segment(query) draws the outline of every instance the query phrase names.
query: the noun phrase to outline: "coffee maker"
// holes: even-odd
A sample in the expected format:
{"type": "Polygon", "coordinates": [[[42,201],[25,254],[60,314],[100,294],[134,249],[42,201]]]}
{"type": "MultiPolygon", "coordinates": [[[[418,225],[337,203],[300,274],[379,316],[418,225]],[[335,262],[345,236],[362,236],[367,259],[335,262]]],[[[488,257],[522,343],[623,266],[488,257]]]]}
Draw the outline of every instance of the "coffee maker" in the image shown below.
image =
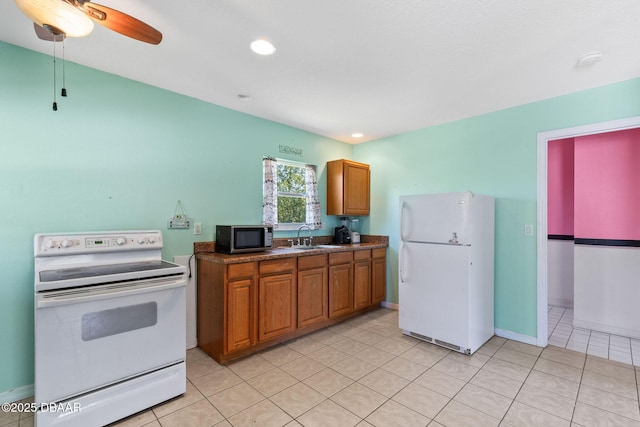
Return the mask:
{"type": "Polygon", "coordinates": [[[341,225],[337,227],[335,227],[334,232],[334,244],[347,244],[351,243],[351,236],[350,231],[348,227],[348,217],[340,217],[341,225]]]}
{"type": "Polygon", "coordinates": [[[351,218],[349,221],[350,239],[352,244],[360,243],[359,224],[359,219],[355,218],[351,218]]]}

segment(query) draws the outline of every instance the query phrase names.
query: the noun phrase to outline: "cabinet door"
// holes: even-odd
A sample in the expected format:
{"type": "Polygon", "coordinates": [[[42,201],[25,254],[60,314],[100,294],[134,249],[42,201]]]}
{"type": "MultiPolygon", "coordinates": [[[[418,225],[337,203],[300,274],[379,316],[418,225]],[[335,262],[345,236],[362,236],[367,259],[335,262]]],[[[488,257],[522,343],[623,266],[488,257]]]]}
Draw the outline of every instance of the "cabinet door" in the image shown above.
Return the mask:
{"type": "Polygon", "coordinates": [[[344,214],[353,215],[369,215],[370,173],[369,166],[363,164],[348,162],[344,162],[344,214]]]}
{"type": "Polygon", "coordinates": [[[230,352],[255,344],[255,288],[253,279],[246,279],[244,280],[233,281],[228,283],[227,314],[227,351],[230,352]]]}
{"type": "Polygon", "coordinates": [[[326,267],[312,269],[298,272],[298,317],[297,326],[302,327],[324,320],[328,318],[328,271],[326,267]]]}
{"type": "Polygon", "coordinates": [[[294,273],[287,273],[273,276],[261,277],[259,284],[259,323],[258,327],[259,331],[259,341],[264,341],[295,330],[296,326],[296,284],[294,273]]]}
{"type": "Polygon", "coordinates": [[[386,257],[384,258],[374,258],[372,261],[371,275],[372,277],[372,303],[375,304],[382,302],[386,299],[386,257]]]}
{"type": "Polygon", "coordinates": [[[353,310],[353,290],[352,267],[352,263],[336,265],[329,266],[329,317],[335,317],[349,313],[353,310]]]}
{"type": "Polygon", "coordinates": [[[371,305],[371,289],[370,260],[358,261],[354,263],[354,311],[371,305]]]}

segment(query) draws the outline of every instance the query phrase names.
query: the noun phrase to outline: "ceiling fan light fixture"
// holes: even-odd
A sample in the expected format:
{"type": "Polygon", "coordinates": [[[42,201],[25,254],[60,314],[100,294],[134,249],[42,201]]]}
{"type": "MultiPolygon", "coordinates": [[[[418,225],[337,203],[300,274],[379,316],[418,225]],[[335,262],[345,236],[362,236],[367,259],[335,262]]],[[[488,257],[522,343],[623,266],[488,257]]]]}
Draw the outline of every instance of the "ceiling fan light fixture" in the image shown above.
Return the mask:
{"type": "Polygon", "coordinates": [[[94,23],[82,12],[64,1],[54,0],[15,0],[17,5],[25,15],[37,24],[43,27],[53,27],[63,32],[66,36],[73,37],[82,37],[91,33],[94,27],[94,23]]]}
{"type": "Polygon", "coordinates": [[[259,39],[252,42],[250,46],[252,51],[257,54],[262,55],[269,55],[273,54],[276,50],[272,43],[263,39],[259,39]]]}

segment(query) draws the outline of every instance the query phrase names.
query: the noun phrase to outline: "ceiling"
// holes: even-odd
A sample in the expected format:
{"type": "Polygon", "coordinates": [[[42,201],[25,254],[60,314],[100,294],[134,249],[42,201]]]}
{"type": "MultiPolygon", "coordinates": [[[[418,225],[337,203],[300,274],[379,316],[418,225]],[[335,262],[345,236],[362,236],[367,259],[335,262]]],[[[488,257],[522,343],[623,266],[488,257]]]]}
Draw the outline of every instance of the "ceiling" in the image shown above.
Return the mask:
{"type": "MultiPolygon", "coordinates": [[[[65,55],[67,60],[236,110],[349,143],[363,142],[640,76],[640,1],[634,0],[226,0],[102,0],[98,3],[120,10],[153,26],[163,33],[163,42],[157,46],[134,41],[97,25],[88,37],[66,40],[65,55]],[[259,56],[250,51],[249,43],[258,38],[268,38],[278,50],[272,56],[259,56]],[[591,51],[602,51],[603,60],[590,66],[577,67],[578,58],[591,51]],[[363,132],[364,138],[352,138],[353,132],[363,132]],[[250,95],[244,101],[237,95],[250,95]]],[[[30,21],[20,11],[13,0],[0,0],[0,40],[49,55],[52,51],[51,43],[37,39],[30,21]]]]}

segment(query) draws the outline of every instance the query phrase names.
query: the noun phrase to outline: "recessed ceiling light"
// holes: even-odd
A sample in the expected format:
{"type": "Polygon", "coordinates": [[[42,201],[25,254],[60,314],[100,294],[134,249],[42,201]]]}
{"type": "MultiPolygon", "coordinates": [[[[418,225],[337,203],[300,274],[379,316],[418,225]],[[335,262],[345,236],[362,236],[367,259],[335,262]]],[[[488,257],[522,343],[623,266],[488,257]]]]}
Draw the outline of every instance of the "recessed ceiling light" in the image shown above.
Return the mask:
{"type": "Polygon", "coordinates": [[[269,41],[263,39],[259,39],[252,42],[250,46],[252,51],[257,54],[262,55],[270,55],[274,53],[276,49],[269,41]]]}
{"type": "Polygon", "coordinates": [[[586,67],[594,64],[601,61],[603,58],[602,52],[598,51],[594,51],[585,54],[580,57],[577,62],[575,66],[582,67],[586,67]]]}
{"type": "Polygon", "coordinates": [[[361,138],[365,135],[362,133],[353,133],[351,136],[355,138],[361,138]]]}

